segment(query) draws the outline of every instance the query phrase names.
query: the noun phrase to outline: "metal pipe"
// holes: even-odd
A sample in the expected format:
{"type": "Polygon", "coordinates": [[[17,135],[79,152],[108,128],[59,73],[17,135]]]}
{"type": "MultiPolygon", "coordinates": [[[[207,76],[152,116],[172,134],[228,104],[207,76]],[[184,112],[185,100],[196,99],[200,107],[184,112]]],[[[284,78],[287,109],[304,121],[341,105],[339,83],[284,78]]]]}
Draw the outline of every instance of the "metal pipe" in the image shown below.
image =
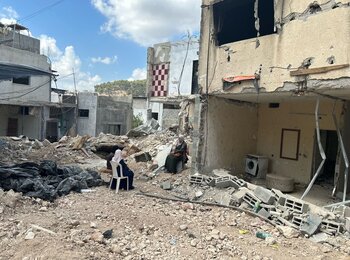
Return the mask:
{"type": "Polygon", "coordinates": [[[325,162],[326,158],[326,156],[324,150],[322,146],[320,135],[319,118],[319,102],[320,104],[319,97],[317,100],[315,112],[316,128],[316,130],[318,145],[321,157],[322,157],[322,161],[319,166],[316,172],[308,186],[301,198],[302,199],[308,194],[318,176],[325,162]]]}
{"type": "Polygon", "coordinates": [[[336,102],[334,102],[333,110],[332,113],[334,124],[335,124],[338,137],[338,141],[340,145],[344,161],[345,166],[344,177],[344,184],[343,199],[343,203],[344,201],[345,203],[347,190],[348,178],[349,162],[345,148],[343,140],[339,127],[335,113],[335,108],[336,102]]]}

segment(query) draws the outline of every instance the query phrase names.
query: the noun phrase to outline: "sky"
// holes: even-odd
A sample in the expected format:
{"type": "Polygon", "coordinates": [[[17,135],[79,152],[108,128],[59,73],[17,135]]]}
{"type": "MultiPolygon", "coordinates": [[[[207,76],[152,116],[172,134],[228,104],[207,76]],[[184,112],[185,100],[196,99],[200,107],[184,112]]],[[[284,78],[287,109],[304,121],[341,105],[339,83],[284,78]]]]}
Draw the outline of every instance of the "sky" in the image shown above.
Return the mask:
{"type": "Polygon", "coordinates": [[[58,71],[59,76],[56,83],[58,88],[74,90],[73,71],[75,76],[78,91],[93,91],[94,86],[101,83],[116,80],[137,80],[146,78],[146,67],[147,47],[160,42],[181,40],[187,33],[198,34],[200,23],[200,11],[201,0],[0,0],[0,22],[7,24],[16,22],[28,28],[30,35],[41,40],[41,53],[49,57],[52,64],[52,69],[58,71]]]}

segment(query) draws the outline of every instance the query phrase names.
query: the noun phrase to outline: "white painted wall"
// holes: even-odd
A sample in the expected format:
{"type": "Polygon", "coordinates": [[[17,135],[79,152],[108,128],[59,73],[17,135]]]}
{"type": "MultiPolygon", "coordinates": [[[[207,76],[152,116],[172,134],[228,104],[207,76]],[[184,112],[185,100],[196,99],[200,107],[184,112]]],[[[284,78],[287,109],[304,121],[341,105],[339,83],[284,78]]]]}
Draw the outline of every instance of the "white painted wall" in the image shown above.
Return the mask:
{"type": "Polygon", "coordinates": [[[180,95],[190,95],[191,93],[192,82],[193,64],[193,60],[198,60],[199,42],[197,41],[191,41],[189,48],[187,53],[187,41],[183,41],[179,42],[171,43],[170,58],[170,62],[169,79],[168,90],[169,88],[168,96],[178,96],[178,87],[180,83],[180,95]],[[183,73],[181,77],[181,73],[183,66],[184,68],[183,73]],[[186,53],[188,54],[186,58],[186,53]],[[180,82],[180,77],[182,78],[180,82]]]}
{"type": "MultiPolygon", "coordinates": [[[[10,98],[10,101],[27,101],[50,102],[50,96],[51,80],[49,76],[32,76],[30,79],[30,85],[15,84],[10,81],[0,81],[0,94],[2,98],[10,98]],[[27,95],[19,96],[26,93],[28,93],[27,95]],[[29,93],[30,91],[33,90],[33,92],[29,93]]],[[[48,62],[46,56],[2,45],[0,45],[0,62],[14,64],[29,66],[48,71],[50,66],[48,62]]]]}
{"type": "Polygon", "coordinates": [[[88,118],[78,117],[78,134],[81,135],[86,135],[95,136],[96,134],[96,122],[97,102],[98,94],[96,93],[82,92],[83,93],[78,93],[78,109],[88,109],[89,111],[89,116],[88,118]]]}

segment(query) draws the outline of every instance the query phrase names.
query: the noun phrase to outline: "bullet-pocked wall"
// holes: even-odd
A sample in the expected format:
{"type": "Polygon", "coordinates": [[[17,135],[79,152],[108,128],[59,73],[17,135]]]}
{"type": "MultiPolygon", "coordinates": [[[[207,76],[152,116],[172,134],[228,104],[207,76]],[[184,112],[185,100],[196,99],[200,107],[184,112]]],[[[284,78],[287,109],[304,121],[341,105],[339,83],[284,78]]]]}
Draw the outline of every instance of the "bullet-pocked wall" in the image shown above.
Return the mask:
{"type": "Polygon", "coordinates": [[[255,105],[237,102],[227,99],[222,98],[210,97],[208,103],[208,118],[207,125],[204,130],[209,137],[205,146],[206,153],[205,160],[206,170],[208,171],[217,168],[225,168],[233,170],[234,173],[240,173],[244,172],[244,159],[246,154],[252,153],[256,153],[258,123],[257,110],[255,105]]]}

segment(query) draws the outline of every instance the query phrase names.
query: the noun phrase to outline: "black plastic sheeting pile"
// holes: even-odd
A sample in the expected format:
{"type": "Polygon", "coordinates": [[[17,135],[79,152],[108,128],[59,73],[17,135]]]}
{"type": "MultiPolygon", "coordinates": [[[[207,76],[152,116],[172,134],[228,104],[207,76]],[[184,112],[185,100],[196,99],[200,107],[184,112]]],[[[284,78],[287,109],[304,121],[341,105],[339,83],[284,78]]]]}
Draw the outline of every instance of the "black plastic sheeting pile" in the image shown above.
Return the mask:
{"type": "Polygon", "coordinates": [[[97,172],[89,170],[84,170],[75,166],[57,167],[56,163],[52,161],[44,161],[39,165],[32,162],[28,162],[11,166],[0,166],[0,188],[7,190],[11,189],[17,192],[22,192],[24,196],[27,196],[41,199],[51,201],[55,200],[57,197],[67,195],[72,191],[79,192],[83,189],[86,189],[91,187],[103,185],[104,183],[100,176],[97,172]]]}

